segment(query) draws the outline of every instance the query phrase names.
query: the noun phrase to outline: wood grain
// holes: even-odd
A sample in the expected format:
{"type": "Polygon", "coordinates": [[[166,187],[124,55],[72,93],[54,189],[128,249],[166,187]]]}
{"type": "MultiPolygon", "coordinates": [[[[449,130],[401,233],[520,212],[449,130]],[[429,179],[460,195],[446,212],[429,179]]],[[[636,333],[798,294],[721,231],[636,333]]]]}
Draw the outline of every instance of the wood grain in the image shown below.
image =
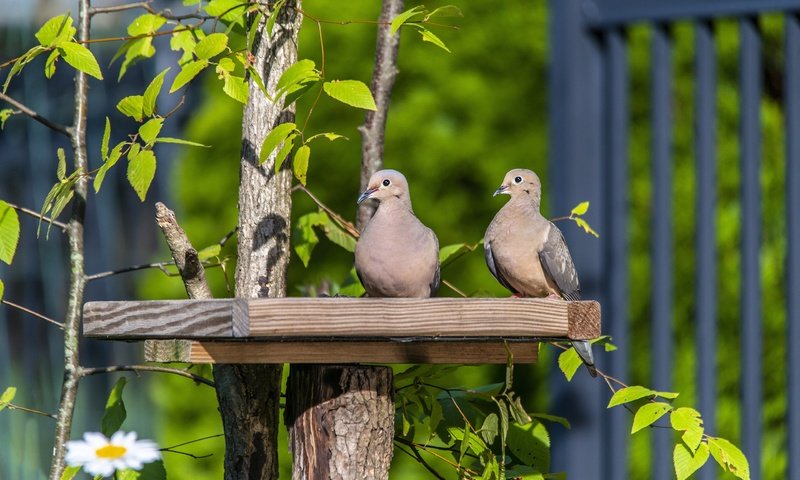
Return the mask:
{"type": "MultiPolygon", "coordinates": [[[[507,353],[503,342],[441,342],[429,341],[404,343],[398,342],[368,342],[192,342],[189,361],[193,363],[276,363],[280,362],[324,364],[343,363],[419,363],[442,364],[505,364],[507,359],[507,353]]],[[[509,342],[508,345],[514,356],[514,363],[536,363],[538,355],[538,342],[509,342]]],[[[170,361],[164,358],[146,358],[147,361],[170,361]]]]}

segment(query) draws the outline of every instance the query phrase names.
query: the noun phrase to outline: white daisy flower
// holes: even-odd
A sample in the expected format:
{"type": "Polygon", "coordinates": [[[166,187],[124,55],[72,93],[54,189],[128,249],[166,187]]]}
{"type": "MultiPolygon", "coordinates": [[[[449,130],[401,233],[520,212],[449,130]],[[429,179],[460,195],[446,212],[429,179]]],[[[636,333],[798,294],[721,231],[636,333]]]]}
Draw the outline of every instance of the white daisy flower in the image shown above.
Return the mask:
{"type": "Polygon", "coordinates": [[[68,441],[66,445],[67,451],[65,459],[68,466],[81,466],[89,475],[107,477],[111,475],[117,470],[133,469],[138,470],[142,469],[143,465],[161,459],[161,454],[156,443],[150,440],[137,440],[137,432],[128,432],[118,431],[109,438],[98,432],[86,432],[81,440],[68,441]]]}

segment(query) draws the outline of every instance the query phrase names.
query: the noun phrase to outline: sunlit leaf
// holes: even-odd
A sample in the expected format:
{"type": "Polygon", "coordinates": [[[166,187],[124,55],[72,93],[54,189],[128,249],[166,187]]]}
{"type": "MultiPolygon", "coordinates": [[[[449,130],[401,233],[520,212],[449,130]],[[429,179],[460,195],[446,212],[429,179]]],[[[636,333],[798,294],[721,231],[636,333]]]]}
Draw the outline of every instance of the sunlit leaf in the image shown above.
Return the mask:
{"type": "Polygon", "coordinates": [[[212,33],[207,36],[198,42],[195,48],[195,55],[200,59],[204,59],[208,60],[221,53],[226,49],[228,41],[228,36],[223,33],[212,33]]]}
{"type": "Polygon", "coordinates": [[[147,35],[155,32],[166,23],[166,19],[163,17],[155,14],[145,13],[136,18],[127,28],[127,32],[131,36],[147,35]]]}
{"type": "Polygon", "coordinates": [[[58,160],[57,167],[57,178],[63,181],[66,177],[66,161],[65,152],[63,148],[59,147],[57,150],[57,156],[58,160]]]}
{"type": "Polygon", "coordinates": [[[201,261],[210,259],[211,258],[219,256],[221,249],[221,245],[215,244],[204,248],[198,252],[198,257],[201,261]]]}
{"type": "Polygon", "coordinates": [[[525,465],[533,467],[540,471],[549,471],[550,461],[550,437],[542,422],[534,421],[524,426],[513,424],[509,426],[509,431],[507,439],[508,448],[515,457],[517,458],[525,465]]]}
{"type": "Polygon", "coordinates": [[[569,421],[567,418],[555,415],[546,414],[540,413],[532,413],[529,415],[533,418],[545,420],[552,422],[557,423],[563,426],[568,429],[572,429],[569,421]]]}
{"type": "Polygon", "coordinates": [[[448,53],[452,53],[449,49],[441,39],[436,35],[425,27],[420,28],[420,33],[423,41],[431,43],[448,52],[448,53]]]}
{"type": "Polygon", "coordinates": [[[141,139],[146,144],[151,144],[156,138],[162,129],[164,118],[152,118],[140,126],[138,131],[141,139]]]}
{"type": "Polygon", "coordinates": [[[582,361],[573,347],[571,347],[559,354],[558,359],[558,363],[559,367],[564,374],[567,380],[571,381],[578,368],[582,365],[582,361]]]}
{"type": "Polygon", "coordinates": [[[90,50],[81,44],[73,42],[63,42],[57,46],[61,55],[67,63],[76,69],[98,79],[102,80],[103,78],[98,62],[90,50]]]}
{"type": "MultiPolygon", "coordinates": [[[[285,141],[292,132],[296,130],[296,124],[288,122],[275,126],[267,135],[262,143],[259,155],[259,163],[262,164],[276,148],[280,144],[285,141]]],[[[280,167],[276,166],[276,170],[280,167]]]]}
{"type": "Polygon", "coordinates": [[[50,54],[47,59],[45,63],[45,75],[48,80],[55,74],[57,61],[61,54],[58,49],[54,49],[50,54]]]}
{"type": "Polygon", "coordinates": [[[7,91],[9,85],[12,78],[22,70],[26,64],[31,62],[35,58],[42,53],[48,51],[48,49],[40,45],[38,45],[33,47],[15,61],[10,70],[3,85],[3,94],[7,91]]]}
{"type": "Polygon", "coordinates": [[[103,434],[109,437],[120,428],[126,418],[127,414],[122,396],[127,380],[125,377],[120,377],[112,389],[108,397],[102,419],[102,425],[101,430],[103,434]]]}
{"type": "Polygon", "coordinates": [[[161,90],[164,80],[165,75],[170,71],[170,66],[160,73],[150,82],[143,95],[143,110],[144,116],[152,116],[156,111],[156,104],[157,98],[161,90]]]}
{"type": "Polygon", "coordinates": [[[16,394],[17,388],[12,386],[13,387],[7,387],[3,393],[0,397],[0,410],[5,409],[8,404],[12,402],[16,394]]]}
{"type": "Polygon", "coordinates": [[[1,279],[0,282],[0,300],[2,300],[4,291],[4,285],[1,279]]]}
{"type": "Polygon", "coordinates": [[[396,33],[399,28],[405,23],[409,21],[413,18],[417,16],[422,15],[425,11],[424,6],[419,5],[414,7],[399,14],[392,20],[390,28],[390,33],[392,34],[396,33]]]}
{"type": "Polygon", "coordinates": [[[132,118],[138,122],[142,121],[143,117],[143,97],[139,94],[134,96],[129,96],[122,99],[116,106],[117,110],[125,115],[132,118]]]}
{"type": "Polygon", "coordinates": [[[332,98],[346,104],[359,108],[370,110],[376,110],[376,105],[372,94],[367,86],[362,82],[355,80],[334,80],[323,84],[324,91],[332,98]]]}
{"type": "Polygon", "coordinates": [[[249,94],[248,85],[244,78],[232,75],[225,75],[224,77],[223,90],[228,96],[241,103],[246,104],[248,99],[249,94]]]}
{"type": "Polygon", "coordinates": [[[739,478],[749,480],[750,477],[749,464],[746,458],[740,449],[726,439],[715,437],[709,437],[708,442],[708,449],[719,465],[739,478]]]}
{"type": "Polygon", "coordinates": [[[497,414],[493,413],[487,415],[480,429],[480,434],[484,441],[489,445],[493,444],[499,432],[499,419],[497,414]]]}
{"type": "Polygon", "coordinates": [[[646,403],[637,410],[634,417],[631,433],[635,433],[644,428],[651,425],[665,414],[672,410],[672,408],[669,404],[662,402],[653,402],[651,403],[646,403]]]}
{"type": "Polygon", "coordinates": [[[293,163],[292,161],[294,175],[302,185],[306,185],[308,165],[309,165],[310,149],[307,145],[301,145],[298,149],[294,156],[293,163]]]}
{"type": "Polygon", "coordinates": [[[246,0],[212,0],[203,8],[210,16],[218,17],[227,22],[233,22],[241,25],[243,24],[242,20],[247,4],[246,0]]]}
{"type": "Polygon", "coordinates": [[[579,217],[572,218],[572,220],[587,233],[599,238],[599,234],[589,226],[589,225],[584,219],[579,217]]]}
{"type": "Polygon", "coordinates": [[[159,137],[155,139],[155,143],[165,143],[180,144],[189,146],[193,146],[206,148],[210,148],[210,146],[199,143],[177,138],[167,137],[159,137]]]}
{"type": "Polygon", "coordinates": [[[449,245],[440,248],[439,257],[441,268],[444,268],[452,263],[459,258],[468,253],[475,250],[476,246],[463,243],[459,244],[449,245]]]}
{"type": "Polygon", "coordinates": [[[18,215],[15,209],[5,202],[0,199],[0,260],[8,264],[12,263],[18,244],[20,232],[20,227],[18,215]]]}
{"type": "Polygon", "coordinates": [[[571,215],[584,215],[588,210],[590,203],[589,201],[585,201],[580,203],[571,210],[571,215]]]}
{"type": "Polygon", "coordinates": [[[1,109],[0,112],[0,129],[3,129],[6,121],[9,118],[14,114],[14,110],[12,109],[1,109]]]}
{"type": "Polygon", "coordinates": [[[154,154],[151,150],[141,150],[136,156],[132,158],[128,165],[127,176],[129,182],[136,192],[142,202],[145,200],[147,192],[151,184],[155,174],[156,166],[156,158],[154,154]]]}
{"type": "Polygon", "coordinates": [[[103,135],[101,143],[101,159],[106,160],[108,156],[108,147],[110,139],[110,135],[111,131],[110,121],[108,117],[106,117],[105,122],[105,126],[103,135]]]}
{"type": "Polygon", "coordinates": [[[286,0],[278,0],[274,5],[270,12],[265,26],[267,33],[271,36],[279,13],[281,9],[284,5],[286,0]]]}
{"type": "Polygon", "coordinates": [[[121,156],[122,150],[127,144],[126,142],[119,142],[112,150],[104,164],[99,168],[94,177],[93,186],[95,193],[98,193],[107,171],[115,165],[121,156]]]}
{"type": "Polygon", "coordinates": [[[77,31],[73,25],[73,20],[69,14],[66,14],[51,18],[45,22],[43,26],[38,30],[35,36],[42,46],[49,47],[71,39],[77,31]]]}
{"type": "Polygon", "coordinates": [[[337,134],[332,132],[325,132],[323,133],[315,134],[307,139],[306,144],[310,143],[310,142],[319,138],[325,138],[330,141],[334,141],[339,139],[343,139],[348,140],[348,138],[342,135],[337,134]]]}
{"type": "Polygon", "coordinates": [[[677,480],[684,480],[688,478],[701,467],[705,464],[709,457],[709,447],[703,442],[695,452],[690,451],[684,444],[679,442],[675,446],[673,453],[673,461],[677,480]]]}
{"type": "Polygon", "coordinates": [[[617,390],[612,396],[607,407],[610,408],[622,404],[627,403],[647,397],[652,397],[656,395],[656,391],[637,385],[626,387],[617,390]]]}
{"type": "Polygon", "coordinates": [[[184,86],[193,79],[208,66],[208,60],[199,60],[195,61],[189,62],[182,66],[181,71],[176,75],[169,92],[172,93],[184,86]]]}
{"type": "Polygon", "coordinates": [[[457,6],[453,5],[444,5],[446,6],[438,7],[423,17],[423,21],[427,21],[432,18],[437,17],[463,17],[463,13],[457,6]]]}

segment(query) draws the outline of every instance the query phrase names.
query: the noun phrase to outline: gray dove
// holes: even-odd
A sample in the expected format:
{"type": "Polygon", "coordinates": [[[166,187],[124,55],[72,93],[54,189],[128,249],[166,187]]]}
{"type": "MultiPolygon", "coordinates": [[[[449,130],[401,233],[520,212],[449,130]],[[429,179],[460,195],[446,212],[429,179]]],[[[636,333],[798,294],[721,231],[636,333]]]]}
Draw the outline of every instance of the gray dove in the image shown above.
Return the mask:
{"type": "MultiPolygon", "coordinates": [[[[572,300],[580,300],[580,288],[577,274],[568,248],[560,229],[540,214],[541,184],[535,172],[525,169],[513,169],[506,174],[502,184],[493,195],[508,194],[511,198],[500,210],[487,228],[484,239],[485,259],[489,269],[495,278],[517,297],[542,297],[572,300]]],[[[573,341],[573,346],[593,376],[597,376],[592,351],[588,341],[573,341]]]]}
{"type": "Polygon", "coordinates": [[[368,199],[376,199],[379,203],[377,210],[362,232],[355,249],[355,265],[356,271],[369,297],[407,297],[426,298],[435,295],[440,285],[440,271],[437,236],[418,219],[413,212],[406,178],[396,170],[387,169],[376,172],[371,176],[367,189],[358,198],[358,204],[368,199]]]}

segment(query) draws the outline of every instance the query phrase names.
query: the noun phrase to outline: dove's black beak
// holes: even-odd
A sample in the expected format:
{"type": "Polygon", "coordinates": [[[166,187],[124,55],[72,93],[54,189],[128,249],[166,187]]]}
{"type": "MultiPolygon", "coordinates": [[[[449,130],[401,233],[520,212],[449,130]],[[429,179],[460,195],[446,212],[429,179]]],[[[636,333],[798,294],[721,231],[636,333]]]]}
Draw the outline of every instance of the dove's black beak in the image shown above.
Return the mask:
{"type": "Polygon", "coordinates": [[[368,199],[372,197],[370,196],[379,189],[375,187],[366,190],[359,196],[357,200],[357,204],[359,204],[368,199]]]}
{"type": "Polygon", "coordinates": [[[497,196],[498,194],[502,194],[507,193],[507,191],[509,187],[509,185],[502,185],[494,192],[493,196],[497,196]]]}

